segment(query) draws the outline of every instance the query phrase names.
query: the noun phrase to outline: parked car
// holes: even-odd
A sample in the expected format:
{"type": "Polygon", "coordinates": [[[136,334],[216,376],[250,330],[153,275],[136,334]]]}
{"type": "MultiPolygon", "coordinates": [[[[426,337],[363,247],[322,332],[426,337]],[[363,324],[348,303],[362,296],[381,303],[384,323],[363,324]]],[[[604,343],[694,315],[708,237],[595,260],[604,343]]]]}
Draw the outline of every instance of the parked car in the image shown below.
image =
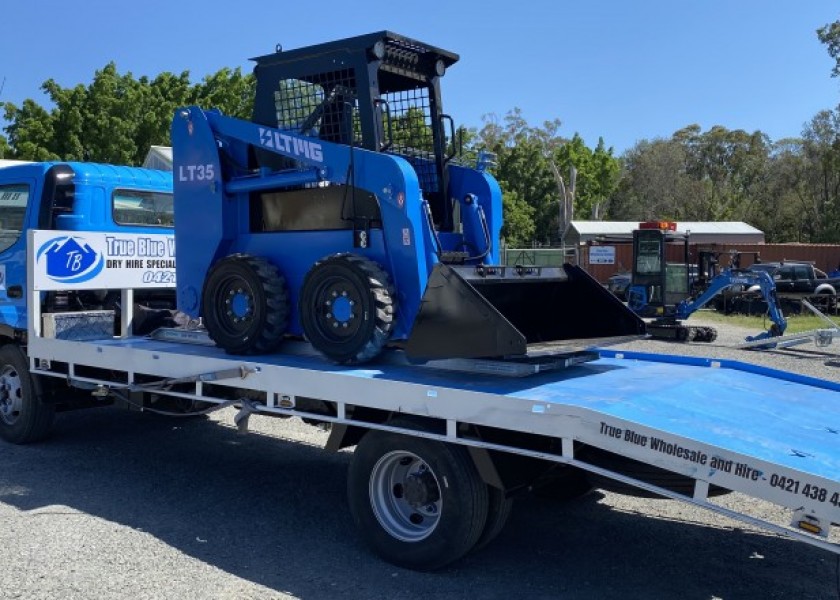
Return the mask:
{"type": "MultiPolygon", "coordinates": [[[[840,289],[840,278],[830,277],[810,263],[804,262],[784,261],[786,262],[767,262],[754,264],[746,269],[753,272],[762,271],[767,272],[773,278],[779,299],[785,313],[797,313],[801,311],[801,299],[806,298],[823,311],[834,311],[837,306],[837,294],[840,289]]],[[[728,290],[718,302],[718,310],[722,309],[726,312],[763,312],[756,285],[747,289],[735,288],[728,290]]]]}
{"type": "Polygon", "coordinates": [[[773,278],[776,286],[777,293],[780,297],[797,298],[809,298],[823,309],[833,309],[837,303],[837,294],[840,289],[840,278],[828,277],[825,272],[815,268],[810,262],[781,262],[753,264],[749,269],[755,271],[763,270],[769,273],[773,278]]]}

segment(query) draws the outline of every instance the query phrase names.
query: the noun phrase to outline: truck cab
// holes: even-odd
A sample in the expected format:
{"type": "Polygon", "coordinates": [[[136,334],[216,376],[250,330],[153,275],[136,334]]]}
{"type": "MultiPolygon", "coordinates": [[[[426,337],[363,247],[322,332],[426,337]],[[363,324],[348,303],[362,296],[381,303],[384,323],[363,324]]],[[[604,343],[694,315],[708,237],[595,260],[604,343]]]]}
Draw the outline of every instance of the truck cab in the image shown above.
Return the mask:
{"type": "MultiPolygon", "coordinates": [[[[172,177],[168,172],[137,168],[73,162],[19,163],[10,161],[0,166],[0,337],[24,342],[27,325],[26,314],[26,293],[27,287],[26,254],[27,230],[34,229],[83,232],[87,231],[137,233],[149,232],[162,233],[171,232],[173,223],[172,177]]],[[[50,311],[101,308],[106,299],[105,294],[94,290],[70,294],[46,293],[43,300],[50,311]]],[[[166,304],[161,294],[149,294],[147,299],[166,304]]]]}

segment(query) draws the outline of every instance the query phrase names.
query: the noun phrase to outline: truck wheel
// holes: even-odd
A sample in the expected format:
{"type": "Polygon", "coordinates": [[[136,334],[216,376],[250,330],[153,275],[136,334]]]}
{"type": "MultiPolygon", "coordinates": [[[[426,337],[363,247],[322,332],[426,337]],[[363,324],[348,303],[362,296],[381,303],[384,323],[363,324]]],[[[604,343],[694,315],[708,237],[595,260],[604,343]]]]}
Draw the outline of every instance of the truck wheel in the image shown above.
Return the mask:
{"type": "Polygon", "coordinates": [[[28,360],[20,348],[12,344],[0,345],[0,437],[11,443],[24,444],[43,440],[49,433],[54,421],[54,406],[43,402],[40,396],[40,388],[29,372],[28,360]]]}
{"type": "Polygon", "coordinates": [[[815,306],[824,313],[830,313],[836,305],[836,296],[829,290],[824,290],[810,299],[815,306]]]}
{"type": "Polygon", "coordinates": [[[263,258],[236,253],[217,262],[207,275],[202,296],[202,311],[209,336],[222,348],[230,354],[261,353],[269,352],[277,347],[288,326],[289,298],[284,278],[280,275],[276,267],[263,258]]]}
{"type": "Polygon", "coordinates": [[[398,566],[421,570],[438,569],[462,557],[474,547],[481,537],[488,520],[488,487],[481,479],[466,450],[461,447],[432,440],[411,437],[388,432],[373,431],[363,437],[354,454],[348,474],[348,492],[351,514],[363,538],[381,558],[398,566]]]}
{"type": "Polygon", "coordinates": [[[317,262],[307,274],[301,290],[299,306],[301,326],[306,337],[314,348],[336,363],[342,364],[367,362],[379,355],[389,338],[394,322],[394,295],[387,273],[371,260],[351,254],[336,254],[317,262]]]}
{"type": "Polygon", "coordinates": [[[504,528],[512,511],[513,503],[513,499],[506,497],[505,492],[495,487],[488,485],[488,513],[486,522],[481,534],[473,549],[475,551],[483,549],[493,541],[501,532],[504,528]]]}

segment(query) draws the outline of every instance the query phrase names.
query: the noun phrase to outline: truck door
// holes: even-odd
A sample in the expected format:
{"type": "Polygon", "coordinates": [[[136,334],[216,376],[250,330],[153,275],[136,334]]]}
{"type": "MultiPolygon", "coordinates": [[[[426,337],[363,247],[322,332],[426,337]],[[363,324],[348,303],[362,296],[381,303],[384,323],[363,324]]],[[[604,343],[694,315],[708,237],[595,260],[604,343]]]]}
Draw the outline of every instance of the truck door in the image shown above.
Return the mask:
{"type": "Polygon", "coordinates": [[[794,292],[794,270],[792,266],[788,265],[779,268],[774,275],[774,279],[776,284],[777,292],[782,293],[790,293],[794,292]]]}
{"type": "Polygon", "coordinates": [[[0,333],[13,337],[14,329],[26,329],[25,297],[26,293],[26,224],[29,220],[26,209],[37,210],[37,203],[28,201],[35,195],[35,179],[4,180],[0,177],[0,333]]]}
{"type": "Polygon", "coordinates": [[[812,293],[815,287],[815,284],[812,280],[812,270],[809,265],[795,265],[793,268],[793,277],[794,291],[806,295],[812,293]]]}
{"type": "Polygon", "coordinates": [[[72,213],[74,208],[74,172],[70,166],[58,164],[52,167],[41,175],[42,171],[29,170],[25,173],[12,174],[0,172],[0,334],[13,337],[16,333],[27,329],[26,306],[27,277],[26,256],[26,246],[27,230],[31,228],[55,229],[58,216],[72,213]]]}

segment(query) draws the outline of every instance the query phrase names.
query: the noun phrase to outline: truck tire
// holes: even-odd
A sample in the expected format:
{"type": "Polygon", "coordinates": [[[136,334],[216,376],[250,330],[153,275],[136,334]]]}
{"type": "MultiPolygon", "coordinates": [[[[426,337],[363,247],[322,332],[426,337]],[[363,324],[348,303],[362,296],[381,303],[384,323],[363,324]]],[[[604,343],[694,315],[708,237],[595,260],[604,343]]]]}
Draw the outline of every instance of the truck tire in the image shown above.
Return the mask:
{"type": "Polygon", "coordinates": [[[501,532],[504,528],[511,514],[514,501],[506,496],[504,491],[492,486],[488,486],[488,511],[486,523],[478,540],[473,548],[473,551],[481,550],[491,543],[501,532]]]}
{"type": "Polygon", "coordinates": [[[453,562],[472,550],[485,531],[488,520],[488,487],[481,479],[467,451],[462,447],[433,440],[412,437],[389,432],[374,431],[366,434],[356,448],[348,472],[348,495],[352,518],[365,541],[382,559],[399,566],[419,570],[435,570],[453,562]]]}
{"type": "Polygon", "coordinates": [[[831,313],[836,308],[837,302],[836,294],[830,289],[825,289],[809,299],[815,307],[824,313],[831,313]]]}
{"type": "Polygon", "coordinates": [[[50,433],[54,420],[55,413],[54,406],[43,402],[38,383],[29,372],[28,360],[22,350],[14,344],[0,345],[0,437],[9,442],[17,444],[25,444],[40,441],[50,433]]]}
{"type": "Polygon", "coordinates": [[[235,254],[218,261],[210,270],[205,281],[202,297],[202,312],[208,333],[217,345],[231,354],[268,353],[279,345],[288,326],[289,308],[289,297],[284,278],[279,273],[276,267],[263,258],[240,254],[235,254]]]}
{"type": "Polygon", "coordinates": [[[306,275],[300,294],[299,309],[300,322],[305,336],[314,348],[334,362],[341,364],[358,364],[370,361],[380,354],[388,340],[394,324],[394,294],[388,275],[379,265],[364,257],[343,253],[333,255],[318,261],[306,275]]]}

